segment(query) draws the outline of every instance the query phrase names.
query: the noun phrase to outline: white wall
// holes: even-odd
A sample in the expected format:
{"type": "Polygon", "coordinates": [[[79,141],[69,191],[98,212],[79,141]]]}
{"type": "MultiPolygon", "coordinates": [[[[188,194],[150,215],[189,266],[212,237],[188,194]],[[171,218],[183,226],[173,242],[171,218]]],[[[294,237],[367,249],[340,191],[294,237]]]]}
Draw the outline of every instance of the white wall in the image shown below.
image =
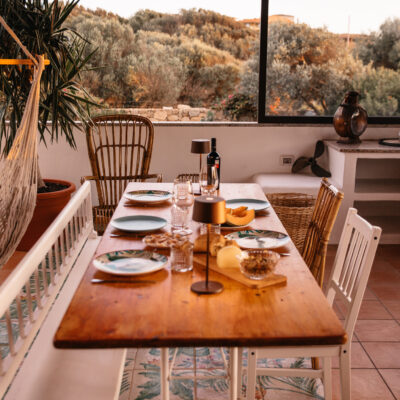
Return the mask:
{"type": "MultiPolygon", "coordinates": [[[[217,124],[213,123],[185,124],[162,124],[155,124],[155,136],[150,173],[163,173],[164,181],[172,181],[177,174],[185,172],[198,172],[199,164],[199,156],[190,153],[191,139],[217,137],[217,150],[220,154],[222,159],[222,182],[244,182],[249,181],[252,175],[258,172],[269,172],[282,173],[289,172],[290,168],[280,166],[280,155],[309,156],[313,154],[316,141],[322,139],[330,139],[335,140],[339,138],[331,126],[279,126],[248,124],[217,124]]],[[[71,150],[62,138],[59,143],[51,145],[47,148],[41,143],[39,150],[39,161],[42,173],[45,178],[58,178],[73,181],[79,188],[81,175],[91,175],[90,165],[87,154],[85,135],[78,131],[75,136],[78,150],[71,150]]],[[[366,140],[397,136],[400,127],[374,127],[370,126],[360,139],[366,140]]]]}

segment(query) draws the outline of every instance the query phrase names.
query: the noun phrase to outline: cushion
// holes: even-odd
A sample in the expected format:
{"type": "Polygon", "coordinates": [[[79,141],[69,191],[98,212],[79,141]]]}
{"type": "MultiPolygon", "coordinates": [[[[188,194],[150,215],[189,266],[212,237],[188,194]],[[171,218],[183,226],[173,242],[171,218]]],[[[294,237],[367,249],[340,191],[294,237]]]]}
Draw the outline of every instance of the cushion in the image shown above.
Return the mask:
{"type": "Polygon", "coordinates": [[[252,181],[260,185],[265,193],[303,193],[316,196],[319,190],[322,178],[306,174],[296,174],[288,173],[284,174],[274,173],[259,173],[252,176],[252,181]]]}

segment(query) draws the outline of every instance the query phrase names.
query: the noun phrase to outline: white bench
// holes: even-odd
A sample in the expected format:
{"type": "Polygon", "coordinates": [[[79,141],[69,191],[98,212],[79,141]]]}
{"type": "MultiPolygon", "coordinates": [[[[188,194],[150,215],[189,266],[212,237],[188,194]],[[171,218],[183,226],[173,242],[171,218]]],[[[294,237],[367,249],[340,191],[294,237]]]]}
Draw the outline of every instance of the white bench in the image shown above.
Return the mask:
{"type": "Polygon", "coordinates": [[[53,348],[53,337],[63,315],[98,244],[99,238],[93,232],[93,227],[90,183],[86,182],[79,190],[53,223],[0,287],[0,311],[2,327],[5,332],[6,340],[1,349],[2,353],[0,384],[0,394],[4,399],[27,400],[109,400],[118,398],[125,358],[126,349],[94,350],[62,350],[53,348]]]}
{"type": "Polygon", "coordinates": [[[252,176],[252,181],[260,185],[265,193],[302,193],[317,196],[321,182],[321,178],[312,175],[304,174],[280,174],[258,173],[252,176]]]}

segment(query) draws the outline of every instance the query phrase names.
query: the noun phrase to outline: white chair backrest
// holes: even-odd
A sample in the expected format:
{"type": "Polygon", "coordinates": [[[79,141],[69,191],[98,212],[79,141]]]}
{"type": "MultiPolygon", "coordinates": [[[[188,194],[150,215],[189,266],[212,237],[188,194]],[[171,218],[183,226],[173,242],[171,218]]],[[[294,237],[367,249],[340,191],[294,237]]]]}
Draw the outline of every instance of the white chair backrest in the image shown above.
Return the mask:
{"type": "Polygon", "coordinates": [[[349,208],[346,220],[341,237],[330,279],[328,283],[327,292],[327,298],[331,305],[336,295],[347,305],[347,312],[345,318],[344,327],[348,335],[348,340],[351,341],[355,325],[368,280],[381,233],[381,228],[371,225],[365,220],[357,214],[357,210],[353,208],[349,208]]]}
{"type": "Polygon", "coordinates": [[[33,247],[20,262],[0,287],[0,330],[1,336],[0,350],[0,398],[4,395],[26,353],[34,339],[51,306],[88,237],[93,231],[92,207],[91,200],[90,183],[86,182],[73,197],[62,211],[33,247]]]}

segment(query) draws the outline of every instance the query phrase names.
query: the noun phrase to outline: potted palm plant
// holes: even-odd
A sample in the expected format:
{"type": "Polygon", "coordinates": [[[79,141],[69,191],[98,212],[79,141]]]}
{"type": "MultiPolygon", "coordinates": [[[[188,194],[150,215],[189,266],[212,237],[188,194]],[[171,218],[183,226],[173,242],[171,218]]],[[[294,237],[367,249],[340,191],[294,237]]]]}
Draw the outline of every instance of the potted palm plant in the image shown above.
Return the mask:
{"type": "MultiPolygon", "coordinates": [[[[66,25],[67,18],[80,0],[63,2],[43,0],[0,0],[0,13],[22,42],[32,54],[44,54],[50,63],[42,74],[38,129],[40,140],[46,143],[56,141],[62,136],[71,147],[75,148],[74,129],[84,129],[89,118],[89,106],[95,105],[88,94],[80,84],[79,75],[84,68],[91,55],[84,56],[86,41],[66,25]]],[[[11,66],[0,69],[0,139],[1,151],[7,154],[12,144],[21,120],[31,85],[32,70],[28,67],[19,67],[11,66]]],[[[58,181],[51,179],[42,179],[38,167],[38,194],[35,212],[27,232],[20,243],[19,250],[29,249],[66,204],[75,188],[74,184],[66,181],[58,181]]],[[[0,50],[0,58],[24,58],[19,47],[11,37],[1,27],[0,32],[1,43],[0,50]]]]}

